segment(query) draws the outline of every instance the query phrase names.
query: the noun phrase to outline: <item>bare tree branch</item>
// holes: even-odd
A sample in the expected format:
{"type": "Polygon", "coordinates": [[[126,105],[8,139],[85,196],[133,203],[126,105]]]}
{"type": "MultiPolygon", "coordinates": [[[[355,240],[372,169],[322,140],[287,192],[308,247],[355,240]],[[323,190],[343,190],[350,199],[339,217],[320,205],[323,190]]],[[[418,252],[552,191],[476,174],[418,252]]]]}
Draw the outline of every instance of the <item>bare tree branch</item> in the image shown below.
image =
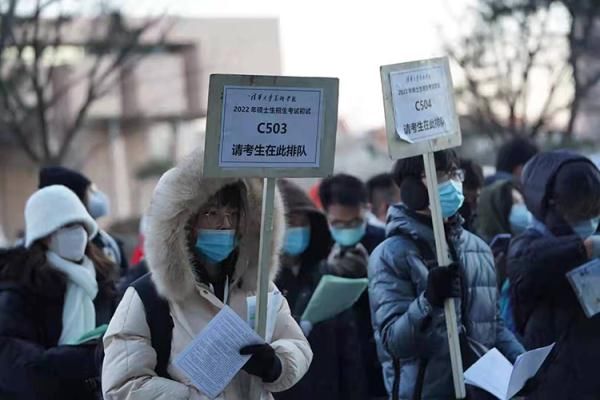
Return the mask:
{"type": "Polygon", "coordinates": [[[103,16],[93,19],[92,31],[72,45],[79,45],[94,53],[91,66],[76,76],[67,78],[58,85],[53,85],[57,65],[54,58],[64,44],[63,29],[70,20],[62,14],[62,8],[49,9],[55,5],[60,5],[61,0],[36,0],[34,9],[30,15],[18,15],[18,0],[11,0],[2,17],[0,32],[0,62],[4,63],[0,77],[0,121],[4,129],[3,134],[11,135],[27,156],[37,164],[63,163],[75,138],[80,131],[94,102],[111,91],[118,83],[118,71],[122,68],[130,68],[150,53],[146,50],[157,43],[142,44],[142,35],[159,22],[163,18],[149,19],[140,25],[133,27],[125,26],[118,13],[109,18],[103,16]],[[63,131],[56,132],[58,127],[51,120],[59,117],[55,108],[73,89],[81,84],[85,85],[84,99],[77,107],[74,114],[63,131]],[[59,138],[57,150],[50,147],[50,138],[59,138]],[[60,16],[47,18],[46,12],[55,14],[58,9],[60,16]],[[117,25],[106,28],[106,22],[117,25]],[[8,49],[11,57],[5,57],[8,49]]]}
{"type": "Polygon", "coordinates": [[[4,107],[8,112],[3,114],[3,116],[8,116],[10,119],[8,125],[12,132],[15,137],[20,145],[26,153],[34,162],[38,162],[40,158],[30,144],[26,136],[21,127],[21,122],[17,117],[17,113],[16,111],[8,100],[8,96],[4,94],[7,91],[1,79],[0,81],[0,92],[3,92],[2,98],[4,107]]]}
{"type": "Polygon", "coordinates": [[[39,125],[39,134],[41,139],[44,156],[48,160],[51,156],[49,142],[49,133],[47,115],[47,110],[45,102],[45,83],[40,81],[40,66],[44,52],[40,37],[40,31],[42,4],[37,0],[36,3],[36,9],[33,18],[34,22],[33,37],[33,49],[34,57],[31,75],[32,87],[36,97],[36,103],[37,121],[39,125]]]}
{"type": "MultiPolygon", "coordinates": [[[[10,0],[6,13],[1,16],[0,21],[0,54],[2,54],[5,48],[6,44],[11,37],[11,33],[14,23],[17,0],[10,0]]],[[[2,64],[2,60],[0,57],[0,67],[2,64]]]]}
{"type": "Polygon", "coordinates": [[[479,0],[474,11],[477,22],[474,29],[456,45],[446,45],[447,53],[461,68],[464,74],[464,91],[457,93],[459,102],[467,105],[473,121],[479,125],[494,129],[499,136],[528,134],[533,137],[558,129],[556,117],[566,111],[570,114],[565,136],[572,134],[575,120],[581,109],[583,100],[600,84],[600,70],[591,70],[589,57],[593,57],[598,36],[598,22],[600,18],[600,0],[479,0]],[[571,16],[571,24],[566,34],[556,30],[552,23],[557,4],[564,4],[571,16]],[[539,97],[539,73],[546,70],[549,76],[541,109],[533,111],[532,101],[539,97]],[[555,104],[570,85],[573,95],[568,102],[559,107],[555,104]],[[569,53],[564,56],[558,52],[564,42],[569,53]],[[531,90],[534,79],[536,84],[536,91],[531,90]]]}
{"type": "MultiPolygon", "coordinates": [[[[89,110],[93,102],[104,95],[109,92],[113,85],[109,83],[109,79],[120,67],[124,67],[135,55],[134,51],[138,44],[142,35],[151,27],[160,21],[158,19],[148,21],[139,28],[128,38],[122,44],[116,56],[106,70],[100,74],[100,76],[95,78],[99,66],[100,60],[98,60],[91,72],[86,98],[79,109],[71,126],[67,131],[56,158],[58,162],[62,161],[66,155],[77,133],[80,129],[89,110]]],[[[144,57],[138,57],[136,61],[137,62],[144,57]]]]}

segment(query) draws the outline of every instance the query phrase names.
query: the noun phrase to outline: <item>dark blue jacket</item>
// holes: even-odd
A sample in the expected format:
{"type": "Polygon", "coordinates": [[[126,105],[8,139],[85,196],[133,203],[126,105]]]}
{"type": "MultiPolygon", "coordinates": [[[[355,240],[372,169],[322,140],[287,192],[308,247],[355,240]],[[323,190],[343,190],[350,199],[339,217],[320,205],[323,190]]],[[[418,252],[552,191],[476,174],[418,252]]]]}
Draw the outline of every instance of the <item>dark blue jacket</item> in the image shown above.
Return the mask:
{"type": "Polygon", "coordinates": [[[597,375],[600,352],[600,316],[586,318],[565,276],[567,272],[587,261],[587,255],[582,240],[560,221],[549,201],[554,176],[560,167],[566,163],[576,161],[586,161],[583,157],[568,152],[555,152],[553,157],[536,157],[527,164],[523,176],[526,205],[539,222],[511,242],[507,263],[512,292],[512,301],[517,329],[522,333],[525,346],[530,349],[548,345],[557,341],[556,351],[540,372],[533,385],[534,389],[529,398],[534,399],[597,399],[600,394],[600,380],[597,375]]]}
{"type": "Polygon", "coordinates": [[[384,229],[370,224],[367,224],[365,235],[363,237],[360,242],[365,248],[370,256],[373,251],[379,244],[385,240],[386,235],[384,229]]]}
{"type": "MultiPolygon", "coordinates": [[[[372,316],[376,339],[380,347],[380,358],[383,362],[386,387],[391,391],[396,374],[391,357],[398,360],[401,366],[399,392],[400,399],[412,399],[420,365],[426,365],[422,390],[422,399],[439,400],[453,398],[453,387],[447,335],[443,308],[433,308],[424,296],[428,273],[428,268],[416,242],[420,241],[429,248],[431,254],[435,254],[435,241],[430,219],[417,214],[398,204],[390,209],[386,240],[373,252],[369,264],[369,289],[372,316]]],[[[497,347],[511,362],[524,350],[512,334],[503,324],[498,312],[496,280],[493,257],[490,249],[483,241],[460,226],[461,218],[457,215],[447,228],[449,245],[455,249],[463,278],[463,299],[456,299],[456,308],[462,331],[469,337],[490,348],[497,347]]]]}

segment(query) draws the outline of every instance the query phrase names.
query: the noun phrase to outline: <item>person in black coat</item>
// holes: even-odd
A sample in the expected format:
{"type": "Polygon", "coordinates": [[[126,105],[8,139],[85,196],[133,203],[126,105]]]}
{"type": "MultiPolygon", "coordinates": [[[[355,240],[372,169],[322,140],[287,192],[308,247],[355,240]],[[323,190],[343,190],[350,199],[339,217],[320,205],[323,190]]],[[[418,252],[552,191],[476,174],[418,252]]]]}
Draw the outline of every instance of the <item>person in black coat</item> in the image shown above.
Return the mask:
{"type": "Polygon", "coordinates": [[[600,255],[600,236],[595,236],[600,218],[600,172],[590,160],[574,153],[563,151],[554,151],[539,154],[526,164],[523,174],[523,186],[526,205],[535,217],[534,225],[511,241],[507,262],[515,320],[518,331],[522,334],[525,347],[531,349],[549,345],[556,342],[553,354],[534,380],[530,384],[530,399],[597,399],[600,394],[600,381],[597,377],[597,368],[600,357],[600,314],[590,318],[586,317],[565,275],[569,271],[600,255]]]}
{"type": "Polygon", "coordinates": [[[98,248],[88,242],[97,227],[74,194],[62,186],[51,186],[36,193],[29,199],[26,209],[26,246],[4,250],[0,255],[0,398],[26,400],[88,400],[101,398],[99,380],[103,353],[99,339],[84,340],[86,334],[109,321],[116,307],[116,294],[113,275],[115,267],[98,248]]]}
{"type": "MultiPolygon", "coordinates": [[[[319,196],[326,213],[331,234],[336,242],[328,258],[327,268],[329,272],[335,275],[348,278],[367,278],[368,257],[377,246],[385,240],[385,229],[369,224],[367,220],[367,209],[368,192],[365,184],[359,178],[345,174],[337,174],[323,180],[319,188],[319,196]]],[[[354,305],[353,310],[358,325],[360,348],[367,376],[369,398],[377,399],[387,396],[372,327],[368,292],[366,290],[354,305]]]]}
{"type": "Polygon", "coordinates": [[[365,400],[366,396],[366,379],[357,334],[357,328],[352,311],[348,310],[331,319],[309,326],[301,321],[301,317],[324,272],[324,263],[332,243],[325,217],[316,207],[299,187],[287,180],[279,180],[278,184],[286,206],[286,218],[288,226],[285,241],[281,269],[275,283],[289,303],[293,317],[300,323],[313,351],[313,360],[307,373],[293,388],[280,393],[272,393],[277,400],[313,399],[344,400],[348,399],[365,400]]]}

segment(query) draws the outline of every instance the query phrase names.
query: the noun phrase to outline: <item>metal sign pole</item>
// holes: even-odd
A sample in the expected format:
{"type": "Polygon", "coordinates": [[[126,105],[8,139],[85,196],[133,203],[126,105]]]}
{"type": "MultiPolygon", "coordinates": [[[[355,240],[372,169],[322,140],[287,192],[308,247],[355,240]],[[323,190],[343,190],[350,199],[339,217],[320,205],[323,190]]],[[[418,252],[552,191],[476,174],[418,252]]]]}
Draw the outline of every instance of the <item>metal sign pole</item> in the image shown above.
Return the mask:
{"type": "MultiPolygon", "coordinates": [[[[273,213],[276,178],[263,178],[263,185],[262,211],[261,222],[261,228],[259,250],[259,265],[257,277],[256,310],[256,331],[263,339],[266,338],[267,313],[269,281],[269,271],[272,260],[273,213]]],[[[262,392],[262,385],[255,377],[252,381],[251,395],[253,399],[260,399],[262,392]]]]}
{"type": "MultiPolygon", "coordinates": [[[[423,154],[428,194],[429,194],[432,223],[435,237],[437,260],[439,266],[448,266],[451,262],[447,246],[439,197],[437,177],[434,155],[431,151],[423,154]]],[[[463,399],[467,396],[464,382],[463,369],[458,332],[457,320],[454,299],[446,299],[444,306],[445,316],[449,345],[455,395],[457,399],[463,399]]]]}
{"type": "Polygon", "coordinates": [[[259,335],[264,338],[266,337],[267,311],[269,280],[269,271],[272,258],[273,215],[274,197],[276,178],[264,178],[263,191],[261,225],[259,258],[259,266],[257,280],[257,305],[256,330],[259,335]]]}

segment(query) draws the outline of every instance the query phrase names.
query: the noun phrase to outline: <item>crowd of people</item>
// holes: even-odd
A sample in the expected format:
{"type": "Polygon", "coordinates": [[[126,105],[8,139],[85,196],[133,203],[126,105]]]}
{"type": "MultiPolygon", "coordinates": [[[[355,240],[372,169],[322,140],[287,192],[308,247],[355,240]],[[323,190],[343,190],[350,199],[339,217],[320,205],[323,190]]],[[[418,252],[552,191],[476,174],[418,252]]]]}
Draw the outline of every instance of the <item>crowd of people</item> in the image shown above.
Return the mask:
{"type": "MultiPolygon", "coordinates": [[[[278,180],[274,207],[272,252],[269,256],[269,292],[279,291],[284,298],[275,310],[272,336],[265,343],[245,345],[238,351],[249,358],[218,399],[247,399],[258,381],[263,399],[403,399],[446,399],[455,398],[443,303],[455,301],[464,367],[474,362],[472,348],[497,349],[512,363],[524,351],[556,343],[548,359],[519,395],[532,399],[600,399],[600,381],[594,377],[600,354],[600,316],[586,317],[566,277],[568,272],[600,256],[600,170],[585,156],[566,150],[542,151],[525,139],[514,139],[504,144],[498,153],[495,174],[488,177],[474,160],[460,159],[453,149],[434,153],[441,209],[451,264],[439,266],[422,157],[397,160],[391,171],[374,176],[366,182],[343,172],[324,179],[308,192],[287,178],[278,180]],[[325,320],[313,324],[301,318],[324,275],[353,279],[368,279],[368,287],[353,305],[325,320]]],[[[250,178],[204,178],[201,149],[196,151],[160,178],[140,229],[140,243],[130,267],[120,241],[99,228],[96,220],[110,213],[108,198],[82,173],[62,167],[41,168],[38,188],[24,205],[25,227],[23,240],[0,251],[0,399],[82,400],[95,399],[208,399],[174,361],[226,305],[243,319],[248,318],[247,298],[256,295],[262,196],[261,181],[250,178]]],[[[485,394],[468,385],[469,399],[485,398],[485,394]]]]}

